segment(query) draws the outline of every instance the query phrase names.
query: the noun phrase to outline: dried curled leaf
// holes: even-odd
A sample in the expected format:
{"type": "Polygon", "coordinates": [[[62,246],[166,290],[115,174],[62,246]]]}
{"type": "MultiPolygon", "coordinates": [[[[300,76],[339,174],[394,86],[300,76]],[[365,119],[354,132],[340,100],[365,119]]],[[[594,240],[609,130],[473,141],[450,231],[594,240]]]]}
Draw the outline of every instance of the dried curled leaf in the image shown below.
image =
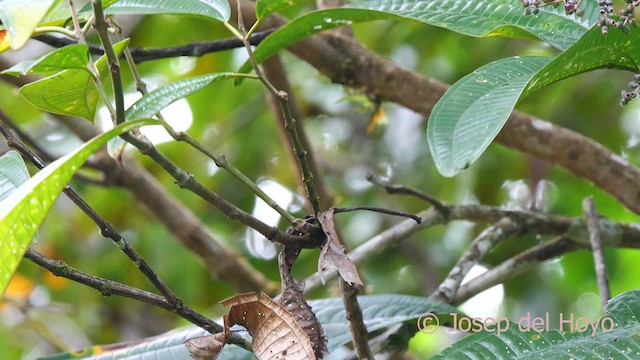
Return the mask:
{"type": "Polygon", "coordinates": [[[336,269],[341,277],[347,282],[351,284],[363,285],[353,261],[347,256],[344,248],[340,242],[335,231],[334,216],[334,209],[332,208],[326,211],[318,213],[318,220],[322,226],[323,230],[329,239],[322,249],[318,263],[318,270],[320,274],[322,283],[324,284],[323,274],[327,271],[336,269]]]}
{"type": "Polygon", "coordinates": [[[327,346],[327,339],[324,335],[324,331],[312,310],[303,297],[304,283],[293,280],[292,284],[285,289],[278,302],[293,315],[297,323],[304,331],[310,339],[315,355],[317,359],[322,359],[328,351],[327,346]]]}
{"type": "Polygon", "coordinates": [[[245,293],[220,302],[226,307],[230,307],[229,314],[224,316],[226,329],[236,324],[244,326],[254,338],[252,346],[255,354],[259,360],[283,359],[292,360],[301,360],[316,359],[311,341],[305,332],[297,323],[295,317],[282,306],[264,294],[245,293]]]}
{"type": "Polygon", "coordinates": [[[226,341],[228,334],[226,327],[225,332],[207,336],[197,337],[186,341],[184,344],[192,358],[198,360],[214,360],[220,353],[226,341]]]}

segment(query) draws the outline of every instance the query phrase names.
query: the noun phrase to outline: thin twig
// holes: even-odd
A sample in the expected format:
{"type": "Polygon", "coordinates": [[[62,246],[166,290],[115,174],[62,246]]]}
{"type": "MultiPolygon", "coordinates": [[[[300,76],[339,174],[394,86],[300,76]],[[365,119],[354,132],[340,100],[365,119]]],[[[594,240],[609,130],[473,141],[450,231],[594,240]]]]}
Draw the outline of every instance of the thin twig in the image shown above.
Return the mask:
{"type": "MultiPolygon", "coordinates": [[[[150,157],[176,179],[178,185],[191,191],[212,204],[232,219],[239,221],[263,234],[268,239],[304,247],[303,240],[310,236],[303,237],[288,235],[264,223],[247,213],[239,209],[222,197],[196,181],[194,177],[179,167],[163,154],[143,135],[134,136],[128,133],[121,135],[122,139],[135,146],[142,153],[150,157]]],[[[115,84],[120,78],[117,58],[113,49],[109,50],[111,43],[106,29],[107,25],[101,9],[101,0],[92,0],[93,8],[100,8],[96,15],[96,28],[104,45],[107,49],[106,53],[111,69],[111,74],[114,81],[114,92],[118,109],[116,113],[116,122],[124,121],[124,106],[119,108],[117,98],[123,98],[122,87],[116,88],[115,84]]]]}
{"type": "Polygon", "coordinates": [[[384,187],[388,194],[405,194],[414,196],[419,198],[427,202],[433,206],[445,216],[448,216],[448,211],[447,206],[435,198],[420,191],[403,185],[391,185],[381,180],[371,173],[367,173],[366,176],[367,181],[380,186],[384,187]]]}
{"type": "MultiPolygon", "coordinates": [[[[114,281],[91,275],[83,272],[70,266],[61,260],[54,260],[43,255],[36,251],[28,248],[24,257],[36,264],[48,270],[56,276],[62,277],[98,290],[104,296],[117,295],[159,307],[169,311],[176,312],[179,316],[200,327],[212,333],[218,333],[223,331],[223,327],[215,322],[197,312],[185,305],[179,311],[175,311],[173,305],[165,298],[156,294],[130,286],[114,281]]],[[[251,346],[241,337],[232,335],[230,341],[235,344],[251,351],[251,346]]]]}
{"type": "Polygon", "coordinates": [[[369,211],[382,213],[397,216],[404,217],[413,219],[416,223],[420,224],[422,220],[420,217],[412,214],[401,212],[396,211],[384,208],[373,207],[361,206],[355,206],[357,207],[338,208],[334,208],[334,213],[353,212],[351,211],[365,210],[369,211]]]}
{"type": "Polygon", "coordinates": [[[611,297],[607,272],[606,261],[604,255],[602,244],[602,239],[599,227],[599,220],[597,214],[596,214],[592,195],[583,200],[583,212],[586,219],[587,229],[588,227],[590,245],[593,255],[595,269],[600,296],[602,313],[606,315],[606,305],[611,297]]]}
{"type": "MultiPolygon", "coordinates": [[[[217,166],[223,168],[239,180],[244,185],[251,190],[290,223],[294,222],[295,218],[284,209],[277,204],[277,202],[270,197],[243,173],[229,162],[224,155],[218,155],[214,154],[207,148],[185,132],[177,132],[168,124],[161,113],[157,113],[156,117],[164,123],[165,130],[177,141],[185,142],[206,156],[213,160],[217,166]]],[[[123,53],[135,80],[137,90],[144,96],[148,94],[145,82],[142,79],[130,53],[127,47],[123,53]]],[[[120,35],[119,29],[116,25],[116,33],[120,35]]]]}
{"type": "Polygon", "coordinates": [[[279,242],[285,245],[295,245],[303,248],[307,247],[314,248],[318,246],[310,238],[309,234],[299,236],[286,234],[275,227],[270,226],[237,207],[221,196],[206,187],[199,182],[190,174],[182,169],[174,163],[154,146],[146,137],[142,136],[137,137],[130,134],[125,134],[121,137],[126,141],[134,146],[143,154],[147,155],[159,165],[176,180],[177,185],[192,192],[211,204],[231,219],[239,222],[254,229],[271,241],[279,242]]]}
{"type": "Polygon", "coordinates": [[[475,239],[453,267],[445,279],[434,293],[429,297],[432,299],[450,303],[454,298],[458,289],[464,278],[474,265],[478,263],[497,243],[514,235],[519,229],[517,224],[508,218],[503,218],[495,224],[487,228],[475,239]]]}
{"type": "MultiPolygon", "coordinates": [[[[182,301],[175,296],[175,295],[157,275],[146,262],[126,241],[113,226],[104,219],[73,190],[68,185],[62,190],[100,229],[103,236],[112,240],[127,256],[134,264],[173,306],[176,311],[182,307],[182,301]]],[[[0,120],[0,131],[7,141],[9,145],[17,150],[26,158],[39,168],[43,168],[47,165],[18,138],[0,120]]]]}
{"type": "Polygon", "coordinates": [[[545,261],[575,250],[588,247],[584,244],[577,243],[566,236],[560,236],[560,237],[528,249],[505,261],[499,265],[460,286],[451,304],[456,306],[464,302],[474,296],[494,286],[502,283],[509,279],[513,278],[539,265],[545,261]]]}
{"type": "MultiPolygon", "coordinates": [[[[198,57],[208,54],[218,52],[244,47],[244,44],[239,38],[232,38],[209,41],[195,42],[180,46],[157,48],[134,48],[130,50],[133,59],[135,63],[140,63],[146,61],[163,59],[183,56],[198,57]]],[[[77,43],[78,42],[66,37],[55,36],[48,34],[36,36],[35,39],[51,46],[58,48],[77,43]]],[[[256,46],[269,35],[278,29],[274,28],[263,31],[257,32],[250,35],[249,42],[252,46],[256,46]]],[[[104,50],[101,46],[93,44],[88,44],[90,53],[96,55],[104,55],[104,50]]]]}
{"type": "Polygon", "coordinates": [[[122,80],[120,74],[120,67],[118,57],[116,54],[108,32],[108,27],[103,10],[101,0],[92,0],[92,6],[95,17],[94,22],[94,27],[97,32],[106,54],[113,87],[113,93],[115,100],[115,125],[120,124],[125,121],[124,94],[122,80]]]}

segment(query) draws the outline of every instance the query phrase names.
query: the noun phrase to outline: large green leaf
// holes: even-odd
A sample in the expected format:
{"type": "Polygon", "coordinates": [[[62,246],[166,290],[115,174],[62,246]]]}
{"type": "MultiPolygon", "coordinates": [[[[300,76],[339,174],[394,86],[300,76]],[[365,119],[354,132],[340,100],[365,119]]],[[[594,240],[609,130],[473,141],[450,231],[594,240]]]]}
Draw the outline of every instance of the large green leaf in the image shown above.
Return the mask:
{"type": "Polygon", "coordinates": [[[230,9],[228,0],[120,0],[109,6],[104,10],[108,14],[145,15],[156,14],[178,14],[189,15],[217,20],[225,22],[229,20],[230,16],[230,9]]]}
{"type": "Polygon", "coordinates": [[[504,59],[483,66],[454,84],[437,103],[430,116],[428,126],[428,141],[431,152],[439,172],[445,176],[453,176],[477,159],[486,149],[504,125],[519,98],[543,87],[563,79],[592,70],[604,68],[616,68],[637,72],[640,67],[640,48],[633,45],[640,42],[640,29],[632,28],[630,34],[626,35],[621,31],[612,31],[605,37],[599,28],[595,27],[590,30],[574,45],[551,61],[547,58],[519,57],[504,59]]]}
{"type": "MultiPolygon", "coordinates": [[[[150,339],[114,349],[110,347],[92,347],[81,352],[61,354],[45,358],[49,360],[68,360],[78,358],[88,358],[95,360],[119,359],[124,360],[142,359],[171,360],[189,360],[190,358],[183,342],[188,339],[207,335],[205,331],[196,327],[191,327],[170,332],[150,339]],[[91,355],[95,353],[100,355],[91,355]]],[[[459,312],[456,308],[446,304],[434,303],[423,297],[400,295],[371,295],[358,297],[367,329],[373,331],[407,321],[415,321],[427,312],[439,313],[442,323],[451,318],[450,314],[459,312]]],[[[309,301],[329,340],[328,348],[330,352],[350,341],[351,337],[342,299],[338,298],[325,299],[309,301]]],[[[228,360],[255,359],[253,355],[240,348],[226,346],[217,360],[228,360]]]]}
{"type": "Polygon", "coordinates": [[[525,95],[558,81],[578,74],[597,69],[612,68],[637,72],[640,67],[640,49],[637,45],[640,41],[640,28],[632,27],[628,35],[616,29],[611,30],[608,35],[603,35],[598,27],[593,27],[573,46],[558,56],[538,73],[530,82],[525,91],[525,95]]]}
{"type": "Polygon", "coordinates": [[[147,117],[153,116],[170,104],[177,100],[185,97],[193,93],[214,82],[236,76],[232,73],[214,73],[177,81],[157,89],[147,94],[133,104],[126,112],[126,118],[129,119],[147,117]]]}
{"type": "Polygon", "coordinates": [[[256,14],[259,19],[266,18],[272,14],[288,7],[294,6],[294,5],[305,2],[309,2],[311,0],[257,0],[256,5],[256,14]]]}
{"type": "MultiPolygon", "coordinates": [[[[87,69],[80,69],[72,68],[28,84],[20,88],[20,93],[33,105],[45,111],[63,115],[80,116],[93,122],[99,97],[98,91],[87,69]]],[[[107,59],[104,54],[96,61],[95,65],[99,72],[102,83],[105,84],[109,78],[107,59]]],[[[114,45],[115,52],[120,55],[128,43],[128,38],[114,45]]]]}
{"type": "MultiPolygon", "coordinates": [[[[516,322],[511,322],[508,330],[498,335],[494,332],[482,332],[471,335],[456,343],[431,359],[478,359],[482,358],[501,359],[613,359],[638,359],[640,352],[640,324],[638,320],[640,316],[640,290],[634,290],[618,296],[610,301],[607,306],[607,315],[601,319],[591,321],[596,324],[595,330],[591,327],[585,330],[586,319],[578,320],[578,316],[571,314],[558,314],[557,320],[564,322],[566,330],[573,328],[574,332],[563,332],[555,330],[537,332],[520,319],[516,322]],[[519,330],[519,324],[523,331],[519,330]]],[[[541,317],[543,323],[548,324],[545,317],[541,317]]]]}
{"type": "Polygon", "coordinates": [[[20,62],[12,67],[1,72],[3,74],[16,75],[22,75],[38,73],[39,74],[49,74],[71,69],[80,69],[84,70],[88,64],[90,56],[88,46],[83,44],[75,44],[63,47],[45,55],[38,59],[34,60],[28,60],[20,62]]]}
{"type": "MultiPolygon", "coordinates": [[[[567,16],[555,9],[548,7],[542,8],[537,16],[524,16],[522,4],[518,1],[503,0],[351,0],[351,6],[395,14],[408,19],[413,19],[431,25],[443,27],[469,36],[502,36],[538,39],[542,40],[559,49],[565,49],[577,41],[588,28],[595,24],[596,17],[579,17],[575,15],[567,16]]],[[[582,5],[591,15],[597,7],[596,2],[585,1],[582,5]]]]}
{"type": "Polygon", "coordinates": [[[476,70],[454,84],[437,103],[430,115],[427,132],[429,147],[438,171],[444,176],[452,176],[466,168],[481,155],[497,135],[507,120],[521,94],[531,79],[552,58],[544,57],[513,57],[495,61],[476,70]]]}
{"type": "MultiPolygon", "coordinates": [[[[355,0],[347,7],[322,10],[309,13],[293,20],[265,39],[255,50],[254,54],[257,62],[261,63],[277,52],[311,35],[340,26],[376,20],[411,20],[445,28],[470,36],[502,36],[533,39],[540,39],[559,49],[565,49],[573,44],[594,24],[598,7],[595,2],[582,2],[587,15],[581,18],[574,15],[566,16],[555,10],[543,8],[537,16],[524,16],[522,7],[519,1],[507,0],[373,0],[355,0]]],[[[240,71],[248,71],[251,66],[247,62],[240,71]]]]}
{"type": "Polygon", "coordinates": [[[91,140],[75,151],[59,159],[43,169],[12,193],[0,203],[0,295],[4,292],[10,279],[17,267],[31,240],[53,204],[66,184],[85,161],[111,138],[140,126],[152,124],[156,122],[148,118],[125,123],[91,140]]]}
{"type": "Polygon", "coordinates": [[[45,16],[60,0],[5,0],[0,3],[0,19],[7,29],[11,37],[11,48],[16,50],[22,47],[30,37],[40,22],[45,16]]]}

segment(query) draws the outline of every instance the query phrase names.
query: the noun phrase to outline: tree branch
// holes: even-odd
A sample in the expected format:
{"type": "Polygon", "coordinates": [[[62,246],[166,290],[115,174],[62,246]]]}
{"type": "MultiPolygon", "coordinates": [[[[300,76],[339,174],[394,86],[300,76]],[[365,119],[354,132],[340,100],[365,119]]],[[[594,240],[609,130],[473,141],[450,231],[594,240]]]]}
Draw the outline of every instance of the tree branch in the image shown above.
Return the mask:
{"type": "Polygon", "coordinates": [[[583,210],[586,220],[587,227],[589,234],[589,239],[594,261],[594,265],[599,289],[602,313],[606,315],[606,305],[611,297],[607,272],[606,262],[603,251],[601,233],[598,224],[598,220],[593,201],[593,197],[586,197],[583,202],[583,210]]]}

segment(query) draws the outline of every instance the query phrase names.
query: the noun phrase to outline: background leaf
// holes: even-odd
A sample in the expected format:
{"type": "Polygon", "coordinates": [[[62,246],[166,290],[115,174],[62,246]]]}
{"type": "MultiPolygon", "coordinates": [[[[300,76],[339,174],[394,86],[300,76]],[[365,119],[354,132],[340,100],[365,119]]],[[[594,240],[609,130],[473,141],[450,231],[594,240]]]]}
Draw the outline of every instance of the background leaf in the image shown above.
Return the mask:
{"type": "MultiPolygon", "coordinates": [[[[400,295],[370,295],[357,297],[362,308],[366,326],[370,332],[407,321],[414,321],[430,310],[436,312],[444,319],[448,318],[450,313],[461,313],[454,307],[446,304],[434,303],[423,297],[400,295]]],[[[149,359],[166,359],[177,360],[190,359],[187,349],[182,343],[188,339],[208,335],[206,331],[196,327],[189,327],[164,334],[130,346],[107,353],[108,347],[101,347],[97,352],[93,347],[75,355],[82,358],[88,357],[92,360],[100,360],[115,359],[130,360],[142,358],[149,359]],[[90,356],[91,352],[102,353],[96,356],[90,356]]],[[[351,336],[345,314],[343,303],[341,297],[308,301],[310,305],[321,323],[329,340],[328,347],[330,352],[350,341],[351,336]]],[[[255,358],[252,354],[240,348],[226,345],[217,360],[255,358]]],[[[73,353],[54,355],[56,360],[73,359],[73,353]]]]}
{"type": "Polygon", "coordinates": [[[438,170],[444,176],[453,176],[461,170],[466,168],[482,154],[502,128],[521,94],[533,76],[551,59],[547,57],[514,57],[499,60],[481,67],[457,82],[443,95],[435,106],[428,121],[427,135],[430,150],[438,170]]]}
{"type": "Polygon", "coordinates": [[[29,173],[23,159],[17,151],[13,150],[10,150],[0,157],[0,201],[4,200],[8,196],[23,183],[29,179],[29,173]]]}
{"type": "Polygon", "coordinates": [[[53,204],[66,184],[85,161],[111,138],[139,126],[153,124],[154,120],[144,119],[125,123],[91,140],[75,151],[54,162],[39,172],[2,201],[0,208],[0,294],[2,294],[35,233],[53,204]]]}
{"type": "Polygon", "coordinates": [[[25,44],[40,22],[45,16],[60,0],[5,0],[0,3],[0,19],[7,29],[11,37],[11,48],[15,50],[19,49],[25,44]]]}
{"type": "Polygon", "coordinates": [[[182,80],[166,85],[149,93],[134,103],[126,112],[126,119],[132,119],[153,116],[170,104],[199,90],[213,82],[226,79],[234,76],[234,73],[214,73],[182,80]]]}
{"type": "Polygon", "coordinates": [[[265,18],[281,10],[295,5],[301,3],[305,2],[309,2],[309,0],[257,0],[256,3],[256,14],[259,19],[265,18]]]}
{"type": "Polygon", "coordinates": [[[213,19],[225,22],[229,20],[230,14],[229,2],[226,0],[120,0],[109,6],[105,9],[105,13],[115,15],[115,14],[134,15],[163,14],[184,14],[213,19]]]}
{"type": "Polygon", "coordinates": [[[89,50],[87,46],[83,44],[73,44],[56,50],[43,56],[36,60],[29,60],[21,62],[1,72],[3,74],[16,75],[22,75],[38,73],[41,74],[49,74],[62,71],[69,69],[85,69],[89,62],[89,50]]]}
{"type": "MultiPolygon", "coordinates": [[[[610,301],[607,306],[608,316],[612,321],[605,321],[596,326],[597,334],[591,337],[594,329],[590,328],[583,332],[563,332],[556,330],[540,332],[530,331],[518,331],[517,323],[512,323],[507,331],[500,334],[484,332],[474,334],[467,337],[448,348],[432,359],[459,359],[482,358],[490,354],[492,359],[557,359],[566,358],[569,354],[572,359],[620,359],[636,358],[640,350],[640,345],[637,338],[640,328],[638,321],[640,314],[640,290],[633,290],[618,296],[610,301]],[[614,328],[609,331],[612,324],[614,328]]],[[[570,314],[564,314],[564,320],[569,319],[570,314]]],[[[575,318],[573,325],[580,324],[575,318]]]]}
{"type": "MultiPolygon", "coordinates": [[[[99,98],[99,94],[87,69],[69,69],[28,84],[20,88],[20,93],[33,105],[45,111],[63,115],[79,116],[93,121],[99,98]]],[[[104,54],[96,61],[95,65],[100,75],[102,83],[106,84],[109,79],[108,64],[104,54]]],[[[118,55],[122,53],[129,39],[114,44],[114,49],[118,55]]]]}

